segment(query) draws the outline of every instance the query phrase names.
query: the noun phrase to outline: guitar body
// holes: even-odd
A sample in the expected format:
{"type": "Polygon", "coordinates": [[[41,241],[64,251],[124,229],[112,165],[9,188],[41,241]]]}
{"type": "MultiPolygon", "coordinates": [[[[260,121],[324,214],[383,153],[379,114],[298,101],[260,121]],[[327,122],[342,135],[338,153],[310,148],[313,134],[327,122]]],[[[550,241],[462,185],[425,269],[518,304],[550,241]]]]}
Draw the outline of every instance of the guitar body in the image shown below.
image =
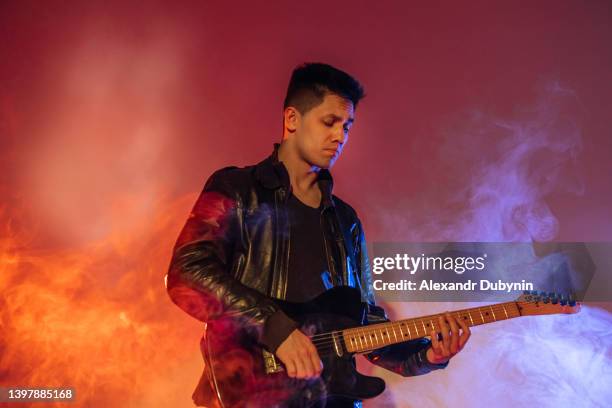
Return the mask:
{"type": "Polygon", "coordinates": [[[277,302],[286,314],[299,323],[302,330],[313,338],[313,342],[317,347],[324,367],[321,375],[318,379],[306,380],[289,378],[284,370],[272,372],[271,366],[278,368],[280,361],[264,351],[254,340],[253,329],[239,324],[237,319],[228,318],[209,323],[203,349],[205,360],[209,369],[209,379],[216,395],[217,405],[224,407],[324,407],[327,400],[342,399],[360,400],[375,397],[384,391],[385,383],[381,378],[365,376],[356,371],[353,354],[347,352],[342,336],[331,336],[329,332],[362,325],[364,310],[358,289],[348,287],[335,287],[306,303],[277,302]],[[321,333],[328,334],[317,337],[321,333]]]}

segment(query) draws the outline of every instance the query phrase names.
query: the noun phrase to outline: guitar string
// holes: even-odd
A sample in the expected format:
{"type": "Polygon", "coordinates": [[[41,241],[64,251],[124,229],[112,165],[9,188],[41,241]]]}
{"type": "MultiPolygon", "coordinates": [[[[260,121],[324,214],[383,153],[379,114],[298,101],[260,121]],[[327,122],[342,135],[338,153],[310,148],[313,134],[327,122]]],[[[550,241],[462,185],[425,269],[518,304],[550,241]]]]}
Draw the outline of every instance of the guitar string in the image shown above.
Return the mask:
{"type": "MultiPolygon", "coordinates": [[[[433,315],[417,318],[391,322],[379,323],[385,325],[401,325],[401,324],[405,325],[409,323],[418,323],[429,322],[437,320],[437,317],[444,314],[439,314],[437,315],[433,315]]],[[[338,330],[336,331],[328,332],[314,335],[309,338],[316,339],[319,337],[329,337],[336,333],[339,333],[343,330],[338,330]]],[[[366,329],[373,329],[372,325],[365,325],[363,326],[357,326],[351,329],[359,330],[366,329]]],[[[461,313],[461,311],[453,312],[450,314],[460,316],[467,314],[467,310],[477,311],[473,309],[467,309],[466,308],[466,312],[461,313]]],[[[495,306],[494,309],[498,311],[504,311],[504,306],[499,307],[495,306]]],[[[487,306],[485,312],[488,314],[491,308],[487,306]]],[[[495,319],[492,321],[501,320],[499,319],[495,319]]],[[[505,318],[505,312],[504,315],[505,318]]]]}
{"type": "MultiPolygon", "coordinates": [[[[377,323],[375,324],[406,324],[405,321],[414,322],[426,322],[436,320],[438,316],[442,316],[445,314],[443,313],[438,314],[403,320],[391,322],[377,323]]],[[[487,306],[483,306],[483,307],[471,309],[467,309],[451,312],[449,313],[452,315],[462,316],[471,312],[481,312],[477,309],[483,309],[484,312],[487,313],[491,311],[491,307],[487,306]]],[[[503,311],[506,306],[514,307],[513,302],[508,303],[492,305],[492,306],[495,311],[503,311]]],[[[311,338],[312,339],[323,336],[328,336],[334,333],[341,332],[339,331],[335,331],[313,335],[311,338]]],[[[353,327],[356,329],[372,328],[373,325],[366,325],[362,326],[353,327]]],[[[506,320],[504,319],[495,319],[492,321],[501,320],[506,320]]],[[[503,315],[505,318],[505,311],[503,315]]]]}
{"type": "MultiPolygon", "coordinates": [[[[475,316],[480,318],[478,324],[491,323],[500,320],[506,320],[506,313],[503,306],[482,307],[475,309],[468,309],[464,312],[454,312],[450,313],[460,316],[468,314],[467,310],[482,313],[483,311],[488,315],[492,308],[495,315],[495,311],[503,312],[502,318],[493,318],[493,320],[487,321],[483,321],[485,316],[475,316]],[[484,309],[479,311],[478,309],[484,309]]],[[[339,335],[343,330],[326,333],[322,333],[311,337],[313,344],[318,346],[327,345],[333,345],[334,341],[333,336],[337,334],[339,335]]],[[[420,318],[410,319],[410,323],[415,324],[416,334],[419,334],[420,327],[416,324],[420,323],[423,327],[423,323],[437,320],[437,315],[428,316],[420,318]]],[[[406,326],[408,322],[399,321],[395,322],[389,322],[389,326],[400,325],[400,330],[402,325],[406,326]]],[[[377,330],[367,326],[359,326],[351,329],[358,331],[370,329],[371,330],[377,330]]],[[[425,334],[416,338],[424,337],[430,334],[430,332],[425,334]]],[[[508,318],[521,316],[519,315],[513,316],[508,315],[508,318]]],[[[367,346],[368,340],[364,340],[367,346]]],[[[372,340],[369,342],[373,345],[372,340]]]]}
{"type": "MultiPolygon", "coordinates": [[[[494,319],[488,322],[484,321],[484,315],[482,316],[480,324],[491,323],[500,320],[506,320],[515,317],[519,317],[522,315],[508,315],[507,319],[506,316],[507,310],[504,310],[504,306],[509,305],[515,302],[509,302],[511,303],[501,304],[472,309],[466,309],[450,313],[460,316],[467,313],[479,311],[479,315],[482,311],[477,309],[485,309],[485,313],[492,310],[503,312],[504,319],[494,319]]],[[[320,357],[325,357],[336,354],[334,345],[333,336],[329,342],[324,339],[320,339],[312,343],[316,345],[318,353],[320,357]]],[[[417,322],[433,321],[432,317],[434,318],[440,315],[432,315],[420,318],[410,319],[411,322],[417,324],[417,322]]],[[[341,331],[332,331],[334,332],[315,335],[318,336],[331,336],[335,333],[341,333],[341,331]]],[[[402,324],[406,325],[409,323],[402,323],[398,322],[388,322],[394,325],[397,324],[402,324]]],[[[356,327],[357,330],[367,328],[367,326],[363,326],[361,327],[356,327]]],[[[377,346],[372,343],[371,346],[377,346]]],[[[419,327],[416,325],[415,329],[419,327]]],[[[476,326],[477,324],[472,325],[476,326]]]]}
{"type": "MultiPolygon", "coordinates": [[[[467,309],[451,312],[451,315],[455,315],[458,317],[468,315],[473,312],[483,313],[485,314],[479,318],[477,314],[475,320],[472,316],[472,321],[476,320],[476,321],[480,320],[479,324],[494,322],[500,320],[506,320],[506,315],[509,312],[507,306],[514,307],[513,302],[499,304],[471,309],[467,309]],[[483,321],[485,315],[489,316],[490,311],[496,316],[493,316],[493,320],[481,322],[483,321]],[[497,312],[497,311],[502,318],[497,318],[497,312]]],[[[397,325],[417,324],[418,322],[422,326],[424,322],[435,322],[438,316],[444,315],[443,313],[439,314],[404,320],[391,322],[379,323],[382,325],[392,326],[397,325]]],[[[329,338],[336,333],[340,333],[342,330],[341,330],[318,334],[311,336],[311,339],[317,339],[321,337],[329,338]]],[[[374,330],[371,324],[343,330],[349,330],[351,329],[358,330],[362,330],[367,329],[374,330]]],[[[507,318],[518,317],[519,315],[515,316],[508,316],[507,318]]],[[[417,326],[417,331],[421,328],[417,326]]]]}
{"type": "MultiPolygon", "coordinates": [[[[333,344],[334,341],[333,336],[342,332],[340,331],[333,331],[335,332],[319,334],[319,337],[313,340],[313,344],[320,345],[329,344],[333,344]]],[[[378,330],[367,326],[357,327],[352,329],[356,331],[355,337],[359,338],[363,334],[369,334],[370,340],[364,339],[366,345],[370,344],[374,345],[374,341],[379,344],[378,336],[368,333],[359,333],[359,330],[378,330]]],[[[420,329],[419,324],[423,327],[425,322],[430,322],[437,320],[438,319],[419,318],[411,321],[411,325],[415,325],[416,334],[420,336],[414,338],[418,338],[432,334],[428,331],[422,335],[419,333],[420,329]]],[[[388,330],[399,328],[401,333],[401,326],[403,325],[408,329],[411,327],[406,323],[394,322],[389,324],[391,325],[384,333],[386,334],[388,330]],[[399,327],[395,327],[395,325],[399,325],[399,327]]],[[[479,321],[478,324],[491,323],[500,320],[506,320],[504,312],[503,318],[499,319],[495,318],[493,320],[481,322],[479,321]]],[[[493,308],[499,312],[503,311],[503,308],[493,308]]],[[[380,327],[381,332],[380,336],[383,338],[382,329],[380,327]]],[[[518,317],[519,315],[507,316],[509,317],[518,317]]],[[[491,309],[491,308],[487,308],[487,314],[491,309]]],[[[393,337],[397,337],[397,333],[395,333],[393,337]]],[[[391,338],[387,333],[388,339],[392,339],[391,338]]],[[[484,316],[480,320],[483,320],[484,316]]],[[[432,331],[436,328],[434,327],[432,331]]],[[[429,323],[426,325],[429,326],[429,323]]]]}
{"type": "MultiPolygon", "coordinates": [[[[499,319],[495,318],[488,322],[484,321],[484,315],[480,318],[481,322],[471,325],[475,326],[479,324],[491,323],[500,320],[506,320],[515,317],[520,317],[521,315],[509,315],[506,317],[507,310],[505,310],[504,306],[515,304],[516,306],[516,302],[511,302],[507,303],[489,306],[485,306],[478,308],[468,309],[452,312],[450,313],[459,316],[467,314],[471,312],[479,312],[479,315],[483,310],[478,309],[484,309],[485,313],[492,310],[495,315],[495,311],[503,312],[503,318],[499,319]]],[[[340,334],[343,330],[326,333],[318,334],[311,337],[326,337],[316,339],[312,342],[316,347],[320,357],[335,355],[333,334],[340,334]]],[[[419,318],[409,319],[411,323],[415,323],[415,329],[419,328],[416,324],[420,322],[421,324],[427,321],[432,322],[437,316],[444,315],[442,314],[436,314],[419,318]]],[[[405,321],[397,321],[395,322],[387,322],[392,325],[399,324],[401,328],[402,323],[405,326],[409,323],[405,321]]],[[[368,326],[359,326],[352,329],[361,330],[368,328],[368,326]]],[[[372,346],[377,346],[372,343],[371,343],[372,346]]]]}

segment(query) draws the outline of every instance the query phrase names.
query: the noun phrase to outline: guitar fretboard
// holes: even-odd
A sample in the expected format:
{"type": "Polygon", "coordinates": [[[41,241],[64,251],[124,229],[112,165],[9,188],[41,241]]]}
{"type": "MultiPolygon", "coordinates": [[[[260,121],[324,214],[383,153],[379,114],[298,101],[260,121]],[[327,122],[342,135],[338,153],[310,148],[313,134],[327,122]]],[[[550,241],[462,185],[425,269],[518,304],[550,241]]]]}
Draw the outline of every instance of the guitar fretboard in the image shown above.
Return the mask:
{"type": "MultiPolygon", "coordinates": [[[[348,352],[355,353],[360,353],[374,350],[382,347],[428,336],[434,331],[438,334],[441,330],[438,317],[444,317],[444,313],[389,322],[357,327],[343,330],[342,335],[348,352]]],[[[469,326],[475,326],[522,316],[516,302],[508,302],[450,312],[455,318],[462,320],[469,326]]]]}

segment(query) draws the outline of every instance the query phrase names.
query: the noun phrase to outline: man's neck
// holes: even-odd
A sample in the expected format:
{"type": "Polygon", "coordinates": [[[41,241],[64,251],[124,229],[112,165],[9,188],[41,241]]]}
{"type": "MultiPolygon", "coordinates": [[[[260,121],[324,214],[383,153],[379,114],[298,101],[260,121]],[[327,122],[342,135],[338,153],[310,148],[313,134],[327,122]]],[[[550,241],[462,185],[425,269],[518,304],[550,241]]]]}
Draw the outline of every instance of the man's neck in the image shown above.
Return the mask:
{"type": "Polygon", "coordinates": [[[316,182],[318,174],[319,168],[311,165],[299,157],[295,150],[290,148],[286,143],[281,143],[278,150],[278,160],[282,161],[288,172],[291,185],[294,192],[300,199],[306,196],[314,196],[320,198],[320,191],[316,182]]]}

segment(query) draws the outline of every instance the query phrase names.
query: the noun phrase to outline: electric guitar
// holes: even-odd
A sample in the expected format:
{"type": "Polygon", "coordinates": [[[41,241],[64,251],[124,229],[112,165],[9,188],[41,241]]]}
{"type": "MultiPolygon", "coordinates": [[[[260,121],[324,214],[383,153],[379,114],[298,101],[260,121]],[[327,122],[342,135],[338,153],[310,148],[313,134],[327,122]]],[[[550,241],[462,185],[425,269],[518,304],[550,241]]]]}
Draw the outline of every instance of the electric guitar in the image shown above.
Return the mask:
{"type": "MultiPolygon", "coordinates": [[[[307,380],[288,377],[280,360],[259,346],[252,330],[234,319],[229,318],[208,323],[202,347],[206,364],[206,376],[211,386],[212,406],[223,407],[325,407],[325,401],[332,398],[362,400],[376,397],[384,391],[385,383],[381,378],[362,375],[356,370],[353,358],[355,354],[367,353],[386,346],[426,337],[434,330],[438,331],[438,314],[396,321],[366,325],[362,325],[366,311],[366,305],[362,303],[359,290],[351,287],[341,286],[330,289],[307,303],[293,303],[276,300],[281,309],[290,317],[299,323],[301,329],[310,336],[323,363],[323,371],[319,378],[307,380]]],[[[581,306],[570,297],[560,296],[553,293],[526,292],[515,301],[455,311],[451,313],[470,327],[523,316],[577,313],[581,306]]]]}

